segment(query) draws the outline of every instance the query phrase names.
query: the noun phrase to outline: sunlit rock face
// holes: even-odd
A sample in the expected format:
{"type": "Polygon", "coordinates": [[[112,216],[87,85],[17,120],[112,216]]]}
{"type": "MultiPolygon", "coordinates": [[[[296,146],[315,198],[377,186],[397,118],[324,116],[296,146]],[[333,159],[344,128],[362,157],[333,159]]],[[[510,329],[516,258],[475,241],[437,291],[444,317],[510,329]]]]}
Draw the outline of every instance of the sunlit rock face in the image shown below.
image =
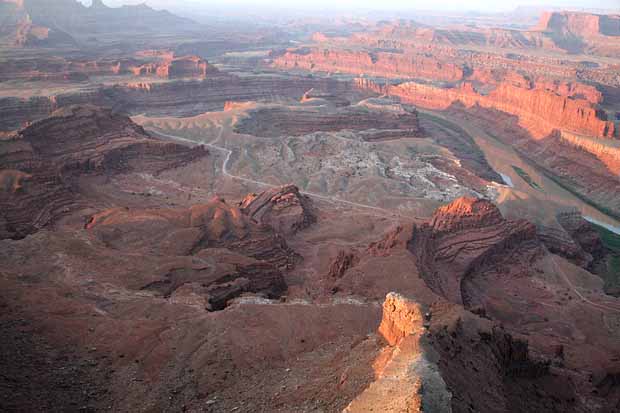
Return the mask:
{"type": "Polygon", "coordinates": [[[519,84],[510,81],[502,82],[492,88],[488,94],[479,94],[471,83],[465,82],[456,87],[444,88],[421,83],[407,82],[392,86],[378,86],[367,80],[360,80],[360,86],[398,97],[407,102],[431,109],[447,109],[454,104],[461,103],[468,107],[479,105],[486,108],[499,110],[517,116],[520,124],[537,138],[546,137],[555,130],[562,130],[603,138],[613,138],[617,136],[615,124],[607,119],[595,106],[603,99],[597,90],[583,85],[573,86],[566,84],[525,83],[519,84]]]}
{"type": "Polygon", "coordinates": [[[493,260],[492,256],[514,256],[510,271],[515,278],[528,274],[529,269],[515,254],[522,255],[525,261],[532,259],[543,252],[536,236],[536,227],[527,221],[509,221],[504,219],[496,206],[489,201],[472,198],[460,198],[438,209],[430,222],[414,229],[412,238],[408,245],[409,250],[418,257],[419,264],[423,271],[423,277],[432,290],[444,296],[450,301],[470,307],[478,300],[473,280],[491,269],[486,267],[493,260]]]}
{"type": "Polygon", "coordinates": [[[452,396],[448,390],[439,370],[433,359],[437,354],[424,341],[425,326],[424,317],[419,304],[396,293],[389,293],[383,304],[383,316],[378,332],[389,344],[374,363],[376,380],[362,393],[348,405],[344,412],[349,413],[359,413],[378,410],[391,413],[432,411],[446,413],[452,412],[451,403],[452,396]]]}

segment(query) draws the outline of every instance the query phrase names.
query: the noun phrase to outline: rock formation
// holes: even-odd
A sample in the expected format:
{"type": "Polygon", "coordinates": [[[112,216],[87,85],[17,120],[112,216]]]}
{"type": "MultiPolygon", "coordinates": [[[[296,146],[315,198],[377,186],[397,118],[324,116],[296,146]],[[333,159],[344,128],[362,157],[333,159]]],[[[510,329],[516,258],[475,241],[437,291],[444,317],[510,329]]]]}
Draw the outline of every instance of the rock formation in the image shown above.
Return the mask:
{"type": "Polygon", "coordinates": [[[197,266],[172,270],[161,279],[153,281],[142,288],[157,292],[167,297],[173,296],[176,301],[203,304],[208,310],[222,310],[229,300],[246,292],[259,293],[270,298],[278,297],[287,289],[281,271],[292,268],[299,257],[287,247],[285,240],[268,226],[255,223],[238,209],[218,198],[209,203],[185,209],[130,210],[120,208],[104,211],[92,216],[85,228],[108,247],[122,252],[131,251],[146,255],[165,256],[195,256],[220,262],[232,263],[231,270],[213,273],[197,266]]]}
{"type": "MultiPolygon", "coordinates": [[[[359,44],[369,47],[391,50],[406,51],[431,44],[436,51],[447,47],[481,46],[511,49],[542,49],[572,53],[587,53],[614,56],[618,51],[617,38],[620,34],[620,16],[612,14],[604,15],[580,12],[556,11],[543,13],[538,24],[528,30],[513,30],[504,28],[484,27],[447,27],[437,28],[407,21],[401,21],[386,23],[373,30],[352,35],[347,39],[348,43],[359,44]]],[[[325,39],[319,37],[313,41],[324,44],[325,39]]]]}
{"type": "Polygon", "coordinates": [[[579,245],[587,252],[597,257],[602,253],[603,245],[599,234],[594,227],[594,226],[584,219],[578,211],[561,212],[558,216],[558,220],[562,226],[579,245]]]}
{"type": "Polygon", "coordinates": [[[87,81],[91,76],[121,76],[130,74],[151,81],[156,77],[167,79],[190,78],[198,78],[203,79],[209,76],[216,75],[220,72],[205,60],[196,56],[183,56],[179,57],[163,55],[158,57],[112,59],[106,58],[90,60],[43,56],[23,61],[5,61],[0,63],[0,80],[43,81],[43,80],[62,83],[81,82],[87,81]]]}
{"type": "Polygon", "coordinates": [[[287,236],[293,234],[308,227],[317,220],[314,210],[311,199],[300,193],[298,188],[293,185],[287,185],[282,187],[270,189],[258,194],[250,194],[243,199],[240,203],[240,207],[241,211],[252,219],[264,225],[272,227],[277,232],[287,236]]]}
{"type": "Polygon", "coordinates": [[[113,8],[98,0],[88,7],[80,0],[0,0],[0,113],[0,411],[153,411],[492,412],[616,412],[620,405],[620,302],[613,270],[618,262],[611,235],[587,223],[576,210],[565,212],[564,205],[589,203],[609,215],[620,215],[620,67],[616,62],[619,33],[617,16],[559,12],[547,15],[535,30],[511,15],[421,16],[427,22],[449,22],[438,27],[402,20],[304,19],[273,23],[199,25],[144,5],[113,8]],[[284,50],[301,38],[310,44],[284,50]],[[496,199],[508,218],[489,199],[496,199]]]}
{"type": "Polygon", "coordinates": [[[534,225],[526,221],[508,221],[503,218],[497,207],[488,201],[471,198],[460,198],[436,211],[430,223],[414,227],[412,237],[408,244],[408,249],[416,256],[422,277],[434,292],[455,303],[461,304],[470,309],[478,303],[473,279],[497,270],[487,266],[497,260],[493,257],[503,256],[511,257],[510,264],[506,266],[507,277],[525,277],[529,272],[528,262],[542,253],[534,225]]]}
{"type": "Polygon", "coordinates": [[[345,273],[354,266],[359,260],[359,258],[355,252],[342,250],[338,252],[338,254],[332,261],[330,264],[329,269],[327,276],[333,279],[338,279],[344,276],[345,273]]]}
{"type": "Polygon", "coordinates": [[[191,161],[207,154],[204,149],[193,150],[179,145],[154,140],[128,118],[114,113],[110,110],[91,106],[71,106],[56,111],[50,117],[35,123],[9,138],[0,140],[0,165],[3,171],[5,185],[0,197],[0,202],[5,229],[4,237],[21,238],[52,222],[58,217],[85,202],[79,195],[78,176],[84,174],[114,174],[136,168],[149,172],[156,173],[191,161]]]}
{"type": "Polygon", "coordinates": [[[208,76],[204,79],[182,80],[163,82],[138,81],[130,83],[103,87],[75,93],[70,92],[52,96],[37,96],[29,98],[6,97],[0,99],[0,130],[10,130],[20,127],[25,123],[45,118],[58,108],[70,105],[88,103],[119,108],[136,113],[173,114],[177,116],[193,116],[204,112],[222,110],[227,102],[241,102],[265,100],[280,96],[298,100],[311,88],[333,94],[353,93],[354,89],[352,84],[329,79],[297,78],[284,78],[276,76],[242,77],[221,73],[208,76]]]}
{"type": "Polygon", "coordinates": [[[129,248],[133,250],[157,254],[187,255],[204,248],[225,248],[262,261],[266,261],[283,270],[291,268],[299,259],[287,246],[285,240],[268,226],[255,223],[237,208],[229,205],[223,199],[215,199],[208,204],[192,206],[188,209],[150,210],[133,210],[115,209],[102,212],[93,216],[85,228],[95,232],[108,247],[119,249],[129,248]]]}
{"type": "Polygon", "coordinates": [[[211,65],[205,60],[197,56],[183,56],[166,59],[161,62],[131,66],[127,70],[138,76],[153,75],[167,79],[171,79],[189,77],[205,78],[207,75],[216,74],[219,72],[215,67],[211,65]]]}
{"type": "Polygon", "coordinates": [[[300,101],[302,103],[308,103],[312,104],[314,103],[321,104],[325,103],[332,104],[336,106],[348,106],[352,103],[342,96],[336,94],[323,91],[317,90],[313,88],[305,92],[300,101]]]}
{"type": "Polygon", "coordinates": [[[397,104],[376,104],[362,103],[358,105],[342,107],[334,110],[326,110],[320,107],[306,107],[302,109],[292,109],[279,107],[269,108],[261,108],[250,112],[250,116],[239,121],[235,126],[236,131],[262,137],[273,137],[285,135],[299,136],[321,131],[334,132],[345,130],[364,131],[363,139],[369,141],[377,141],[405,137],[416,137],[421,136],[422,132],[419,126],[415,109],[397,104]]]}
{"type": "Polygon", "coordinates": [[[402,297],[395,293],[391,293],[387,295],[383,305],[383,315],[381,323],[378,330],[379,334],[387,341],[390,346],[398,345],[404,338],[413,334],[421,330],[424,318],[422,310],[419,305],[402,297]]]}
{"type": "Polygon", "coordinates": [[[0,14],[2,17],[0,21],[0,43],[6,46],[19,47],[51,47],[74,46],[76,45],[75,39],[57,27],[50,27],[34,23],[31,17],[27,12],[23,1],[19,0],[0,0],[0,14]]]}
{"type": "Polygon", "coordinates": [[[459,102],[469,108],[478,105],[486,108],[499,110],[518,117],[519,124],[538,138],[546,137],[556,129],[594,137],[613,138],[617,136],[614,123],[610,121],[597,109],[596,104],[600,102],[600,95],[589,93],[589,98],[582,97],[582,93],[575,92],[575,87],[554,84],[551,91],[546,83],[538,84],[525,83],[518,84],[508,81],[501,83],[485,94],[478,93],[471,83],[462,83],[459,87],[445,88],[421,83],[407,82],[392,86],[380,86],[365,80],[360,80],[358,86],[401,98],[404,102],[411,103],[426,108],[443,110],[459,102]],[[588,99],[599,99],[594,102],[588,99]]]}
{"type": "Polygon", "coordinates": [[[376,362],[376,380],[350,403],[343,412],[350,413],[359,413],[371,411],[382,411],[387,413],[410,412],[451,412],[451,396],[434,360],[434,353],[430,348],[425,346],[423,318],[420,306],[415,302],[395,293],[389,293],[384,301],[382,319],[378,332],[389,344],[376,362]]]}
{"type": "Polygon", "coordinates": [[[277,67],[285,69],[299,69],[323,72],[335,72],[350,73],[356,75],[379,76],[396,78],[425,79],[454,81],[463,79],[463,69],[453,64],[440,62],[432,58],[420,54],[415,56],[381,52],[374,53],[366,52],[352,52],[343,50],[315,49],[303,49],[289,50],[273,59],[273,64],[277,67]]]}
{"type": "Polygon", "coordinates": [[[431,342],[439,357],[438,365],[441,376],[452,393],[452,411],[466,411],[472,409],[476,411],[543,411],[557,407],[567,410],[575,409],[574,399],[575,390],[569,377],[552,371],[550,361],[533,352],[527,340],[521,337],[514,337],[509,331],[494,323],[477,317],[470,313],[460,313],[455,309],[434,313],[430,328],[431,342]],[[486,389],[486,396],[481,397],[480,389],[486,389]]]}
{"type": "Polygon", "coordinates": [[[544,12],[539,23],[534,29],[548,34],[558,46],[570,52],[594,52],[600,54],[612,56],[620,51],[618,43],[620,36],[620,15],[603,15],[575,12],[544,12]]]}
{"type": "Polygon", "coordinates": [[[414,56],[382,52],[373,53],[364,51],[356,52],[342,50],[314,49],[301,48],[301,49],[288,50],[279,55],[274,56],[273,65],[283,69],[299,69],[312,71],[349,73],[357,75],[378,76],[393,78],[405,78],[455,81],[463,79],[463,70],[454,64],[441,62],[422,54],[414,56]]]}

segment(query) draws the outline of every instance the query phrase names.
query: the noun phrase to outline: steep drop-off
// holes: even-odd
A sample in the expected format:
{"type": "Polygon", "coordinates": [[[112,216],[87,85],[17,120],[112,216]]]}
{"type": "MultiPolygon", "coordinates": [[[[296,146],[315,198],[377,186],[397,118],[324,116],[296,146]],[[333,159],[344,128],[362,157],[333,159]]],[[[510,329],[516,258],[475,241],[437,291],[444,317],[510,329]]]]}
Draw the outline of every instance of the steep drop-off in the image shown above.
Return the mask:
{"type": "Polygon", "coordinates": [[[473,84],[466,82],[457,87],[447,88],[412,82],[407,82],[396,85],[380,85],[365,79],[360,79],[356,83],[361,87],[399,97],[406,102],[432,109],[446,109],[459,102],[467,107],[477,106],[499,110],[517,116],[520,124],[538,138],[546,137],[555,130],[563,130],[589,136],[605,138],[613,138],[617,136],[614,123],[607,120],[605,115],[598,111],[596,105],[600,100],[593,102],[597,94],[583,97],[581,93],[573,93],[574,88],[569,85],[548,84],[544,83],[538,84],[524,80],[519,84],[507,80],[492,88],[490,92],[484,94],[477,91],[473,84]]]}
{"type": "Polygon", "coordinates": [[[273,65],[283,69],[299,69],[324,72],[340,72],[358,75],[379,76],[394,78],[411,78],[450,81],[457,81],[463,79],[463,69],[455,64],[440,61],[430,56],[419,54],[412,55],[381,52],[374,52],[320,49],[312,49],[302,48],[293,50],[288,50],[280,54],[276,53],[273,59],[273,65]]]}

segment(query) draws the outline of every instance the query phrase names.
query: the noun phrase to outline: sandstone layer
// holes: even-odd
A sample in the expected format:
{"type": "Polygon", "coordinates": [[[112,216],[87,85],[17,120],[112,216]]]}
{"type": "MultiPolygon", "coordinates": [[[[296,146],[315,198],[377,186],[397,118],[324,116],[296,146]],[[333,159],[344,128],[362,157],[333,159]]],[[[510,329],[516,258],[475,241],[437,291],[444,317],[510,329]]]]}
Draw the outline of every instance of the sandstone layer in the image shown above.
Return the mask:
{"type": "Polygon", "coordinates": [[[17,128],[29,122],[49,116],[54,110],[68,105],[89,103],[104,106],[115,107],[122,110],[138,113],[191,116],[210,111],[222,110],[227,102],[239,102],[268,100],[277,97],[290,98],[300,100],[306,92],[311,89],[337,94],[357,93],[352,84],[329,79],[289,78],[276,76],[238,77],[234,75],[219,73],[200,80],[176,80],[164,83],[147,81],[99,87],[92,90],[62,93],[54,96],[36,96],[28,98],[8,97],[0,98],[0,111],[3,115],[0,121],[0,129],[4,130],[17,128]]]}
{"type": "Polygon", "coordinates": [[[312,225],[317,220],[312,202],[307,196],[301,194],[298,188],[292,185],[288,185],[280,188],[275,188],[267,190],[259,194],[250,194],[243,199],[240,203],[240,209],[252,219],[264,225],[270,226],[283,235],[292,235],[312,225]]]}
{"type": "Polygon", "coordinates": [[[273,59],[273,65],[283,69],[296,69],[325,72],[339,72],[357,75],[379,76],[391,78],[407,78],[455,81],[463,79],[463,69],[451,63],[442,62],[422,54],[416,55],[404,55],[381,52],[356,52],[341,50],[317,49],[303,49],[287,50],[280,55],[276,54],[273,59]]]}
{"type": "Polygon", "coordinates": [[[466,82],[457,87],[447,88],[412,82],[407,82],[396,85],[378,85],[368,80],[362,79],[357,83],[363,87],[401,98],[405,102],[427,108],[443,110],[459,103],[469,108],[475,106],[499,110],[518,117],[519,124],[538,138],[546,137],[555,130],[563,130],[589,136],[604,138],[613,138],[617,137],[614,123],[606,119],[605,115],[598,111],[596,105],[600,100],[595,93],[591,99],[598,99],[592,102],[579,93],[573,93],[570,85],[555,85],[551,88],[545,84],[531,83],[525,79],[519,84],[509,81],[502,82],[485,94],[478,92],[473,84],[466,82]]]}
{"type": "Polygon", "coordinates": [[[287,108],[276,107],[260,109],[250,112],[248,117],[238,122],[235,126],[236,131],[262,137],[275,137],[285,135],[300,136],[319,131],[330,132],[336,132],[345,130],[358,131],[365,131],[363,139],[369,141],[377,141],[389,139],[418,137],[422,135],[415,109],[411,107],[378,100],[375,105],[371,100],[358,105],[326,110],[321,107],[287,108]]]}
{"type": "Polygon", "coordinates": [[[496,270],[485,265],[497,261],[494,257],[502,256],[515,257],[515,261],[505,265],[510,277],[519,277],[529,272],[528,261],[533,260],[542,253],[536,234],[536,229],[531,223],[523,221],[512,222],[504,220],[498,209],[491,202],[470,198],[461,198],[436,211],[430,223],[414,229],[413,236],[408,246],[411,252],[416,255],[422,276],[432,290],[453,302],[461,304],[470,309],[479,304],[479,292],[475,291],[475,278],[496,270]]]}
{"type": "Polygon", "coordinates": [[[3,185],[0,200],[2,207],[2,238],[21,238],[53,222],[59,217],[87,203],[80,193],[77,177],[86,174],[113,175],[136,168],[146,172],[157,173],[204,156],[208,153],[204,149],[192,150],[185,147],[156,140],[147,135],[143,129],[126,117],[115,114],[111,111],[91,106],[70,106],[54,112],[51,117],[37,122],[14,135],[0,141],[0,163],[2,167],[3,185]]]}

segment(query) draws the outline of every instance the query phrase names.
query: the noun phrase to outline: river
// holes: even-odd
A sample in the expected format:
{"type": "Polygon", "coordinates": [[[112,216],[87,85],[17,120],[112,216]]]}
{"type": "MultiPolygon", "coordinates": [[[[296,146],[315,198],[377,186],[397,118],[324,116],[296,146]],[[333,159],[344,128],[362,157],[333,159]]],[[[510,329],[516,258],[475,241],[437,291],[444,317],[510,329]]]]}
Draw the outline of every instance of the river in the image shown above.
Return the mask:
{"type": "Polygon", "coordinates": [[[521,158],[512,147],[501,142],[479,128],[459,118],[457,124],[440,112],[417,108],[421,116],[428,115],[441,118],[466,131],[476,142],[485,155],[486,159],[493,169],[501,175],[507,185],[500,188],[500,196],[496,200],[503,212],[509,212],[543,225],[553,223],[555,215],[562,210],[576,208],[588,221],[604,227],[620,235],[620,221],[608,215],[588,204],[550,179],[533,166],[521,158]],[[516,170],[528,175],[535,184],[531,186],[516,170]]]}

